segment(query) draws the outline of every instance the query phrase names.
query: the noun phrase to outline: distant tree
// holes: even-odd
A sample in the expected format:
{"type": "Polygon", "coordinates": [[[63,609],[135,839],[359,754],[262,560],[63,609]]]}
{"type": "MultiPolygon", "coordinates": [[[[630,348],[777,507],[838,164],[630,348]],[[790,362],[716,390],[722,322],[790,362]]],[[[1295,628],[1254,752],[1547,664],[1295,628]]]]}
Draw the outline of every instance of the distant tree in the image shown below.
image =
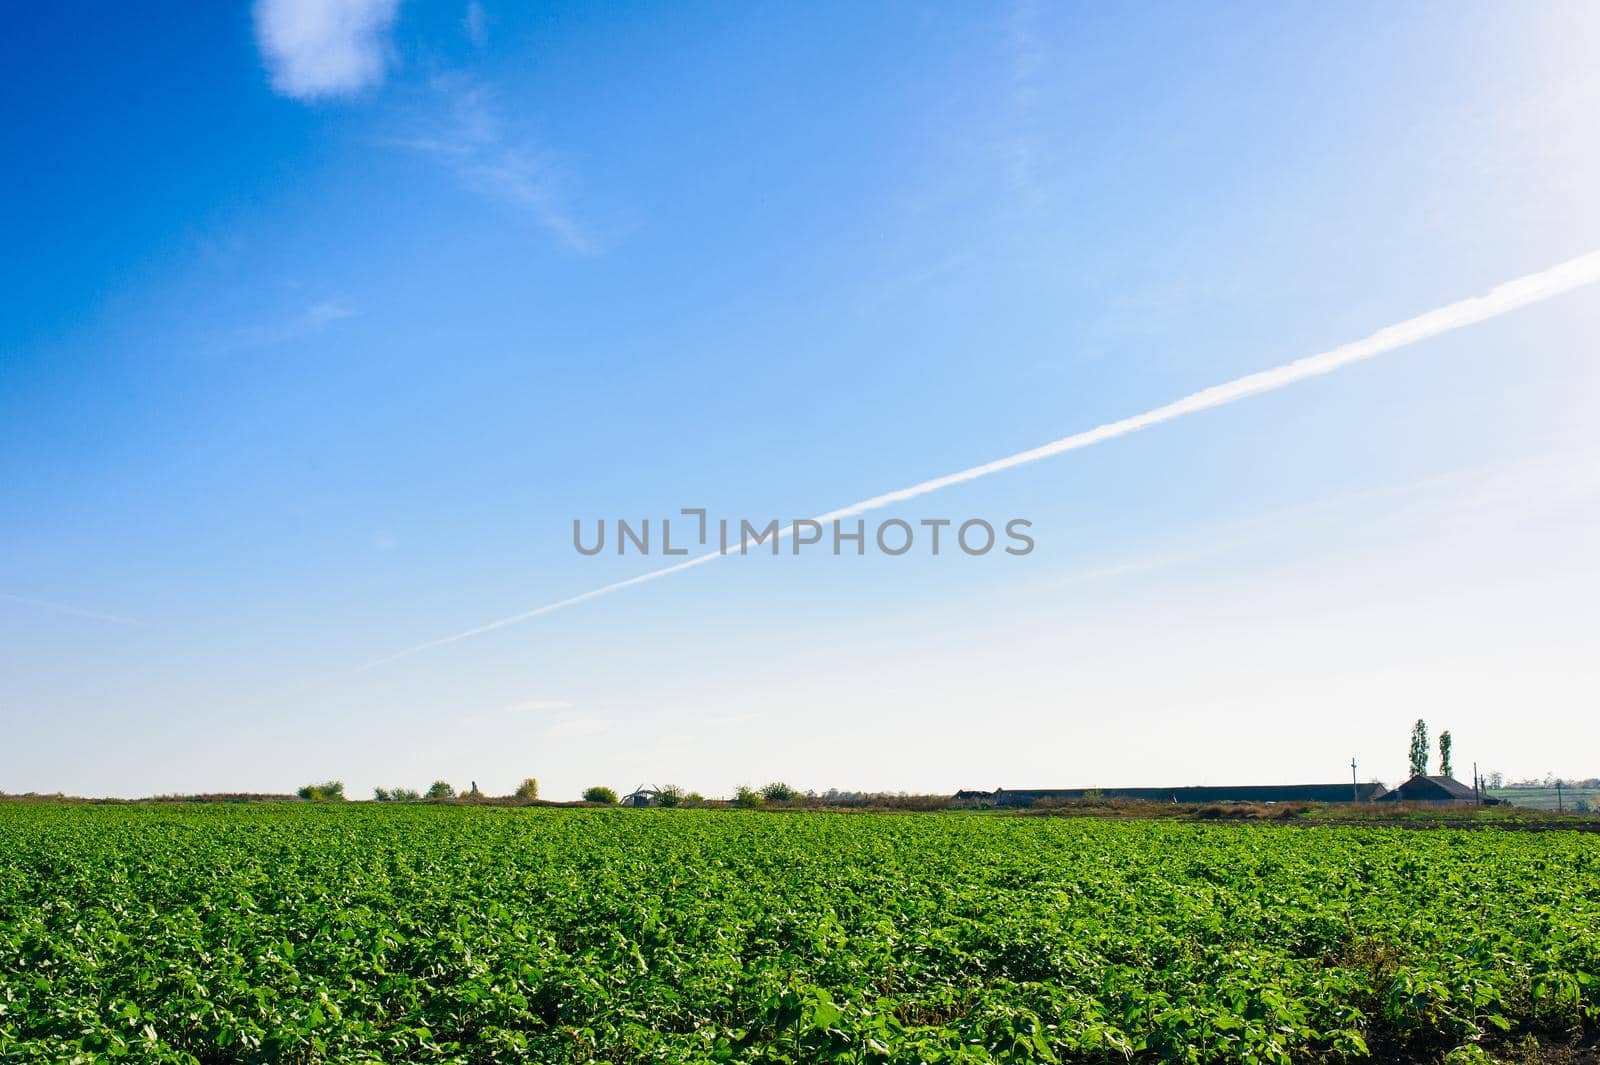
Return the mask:
{"type": "Polygon", "coordinates": [[[1410,751],[1410,776],[1426,776],[1429,752],[1428,731],[1426,723],[1423,719],[1418,719],[1412,728],[1410,751]]]}
{"type": "Polygon", "coordinates": [[[683,804],[693,806],[703,805],[706,801],[703,795],[695,791],[688,791],[683,798],[683,804]]]}
{"type": "Polygon", "coordinates": [[[1500,789],[1504,787],[1504,775],[1502,771],[1496,770],[1491,770],[1487,776],[1488,786],[1493,789],[1500,789]]]}
{"type": "Polygon", "coordinates": [[[397,802],[415,802],[420,801],[421,797],[420,793],[414,789],[397,787],[392,790],[393,800],[397,802]]]}
{"type": "Polygon", "coordinates": [[[790,801],[799,797],[799,792],[795,789],[783,782],[773,782],[768,784],[761,789],[761,795],[766,801],[779,802],[790,801]]]}
{"type": "Polygon", "coordinates": [[[734,805],[743,808],[755,808],[763,805],[765,798],[762,793],[742,784],[737,790],[733,800],[734,805]]]}
{"type": "Polygon", "coordinates": [[[518,786],[514,793],[516,798],[527,800],[534,800],[538,798],[539,787],[536,778],[529,777],[524,779],[518,786]]]}
{"type": "Polygon", "coordinates": [[[394,796],[391,790],[380,787],[374,787],[373,792],[373,797],[375,801],[382,802],[389,802],[394,801],[394,796]]]}
{"type": "Polygon", "coordinates": [[[344,801],[344,782],[331,780],[316,784],[310,784],[303,786],[297,790],[297,794],[300,798],[312,801],[344,801]]]}
{"type": "Polygon", "coordinates": [[[676,807],[682,804],[685,798],[683,789],[676,785],[664,785],[658,789],[656,799],[659,806],[666,807],[676,807]]]}
{"type": "Polygon", "coordinates": [[[436,780],[429,787],[425,793],[426,799],[445,799],[455,797],[456,792],[452,785],[442,780],[436,780]]]}
{"type": "Polygon", "coordinates": [[[1453,776],[1451,760],[1452,738],[1449,730],[1443,730],[1439,735],[1440,775],[1448,777],[1453,776]]]}
{"type": "Polygon", "coordinates": [[[584,801],[593,803],[611,805],[618,801],[617,793],[612,789],[604,786],[593,786],[585,790],[582,796],[584,801]]]}

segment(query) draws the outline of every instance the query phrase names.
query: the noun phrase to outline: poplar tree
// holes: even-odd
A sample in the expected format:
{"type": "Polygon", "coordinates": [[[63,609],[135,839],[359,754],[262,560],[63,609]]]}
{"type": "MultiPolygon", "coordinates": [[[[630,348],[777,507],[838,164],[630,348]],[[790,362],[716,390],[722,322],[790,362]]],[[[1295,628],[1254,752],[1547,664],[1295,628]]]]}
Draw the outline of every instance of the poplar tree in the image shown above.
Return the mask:
{"type": "Polygon", "coordinates": [[[1412,777],[1426,775],[1429,750],[1428,730],[1425,720],[1418,719],[1412,729],[1410,749],[1410,772],[1412,777]]]}

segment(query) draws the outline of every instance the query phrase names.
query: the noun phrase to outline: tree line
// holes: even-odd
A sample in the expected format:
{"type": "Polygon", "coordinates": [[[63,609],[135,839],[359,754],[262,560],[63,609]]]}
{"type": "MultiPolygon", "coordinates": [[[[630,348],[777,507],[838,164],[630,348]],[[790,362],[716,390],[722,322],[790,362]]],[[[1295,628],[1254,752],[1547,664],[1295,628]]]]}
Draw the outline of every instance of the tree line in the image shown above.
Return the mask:
{"type": "MultiPolygon", "coordinates": [[[[727,800],[711,800],[742,808],[755,808],[771,804],[857,805],[872,802],[946,800],[945,796],[909,796],[830,789],[825,792],[801,791],[779,780],[757,788],[741,784],[727,800]]],[[[468,790],[458,791],[450,782],[440,779],[421,791],[406,787],[374,787],[372,801],[384,803],[405,803],[486,798],[474,781],[468,790]]],[[[648,804],[663,807],[696,806],[708,804],[708,799],[698,792],[669,784],[648,791],[648,804]]],[[[344,783],[336,779],[301,786],[295,794],[301,799],[318,802],[341,802],[347,800],[344,783]]],[[[597,785],[584,789],[581,801],[595,805],[615,805],[632,795],[620,797],[612,787],[597,785]]],[[[540,797],[537,778],[528,777],[507,798],[533,802],[540,797]]]]}

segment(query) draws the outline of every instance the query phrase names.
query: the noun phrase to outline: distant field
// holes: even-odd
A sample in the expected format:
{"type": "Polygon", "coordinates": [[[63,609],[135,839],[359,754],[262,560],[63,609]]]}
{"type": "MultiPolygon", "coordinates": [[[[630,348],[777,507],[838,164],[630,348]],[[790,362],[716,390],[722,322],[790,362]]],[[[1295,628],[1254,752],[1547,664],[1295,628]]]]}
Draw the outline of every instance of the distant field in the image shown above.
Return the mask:
{"type": "Polygon", "coordinates": [[[1600,1004],[1600,838],[1579,832],[1278,826],[1004,816],[520,809],[352,804],[164,807],[0,804],[0,1060],[581,1062],[855,1062],[1300,1061],[1309,1058],[1483,1062],[1482,1049],[1557,1043],[1594,1038],[1600,1004]]]}
{"type": "MultiPolygon", "coordinates": [[[[1539,809],[1556,810],[1558,805],[1556,788],[1520,788],[1492,789],[1487,792],[1492,797],[1502,799],[1521,806],[1539,809]]],[[[1563,788],[1560,793],[1562,802],[1567,812],[1581,811],[1586,809],[1600,813],[1600,789],[1590,788],[1563,788]]]]}

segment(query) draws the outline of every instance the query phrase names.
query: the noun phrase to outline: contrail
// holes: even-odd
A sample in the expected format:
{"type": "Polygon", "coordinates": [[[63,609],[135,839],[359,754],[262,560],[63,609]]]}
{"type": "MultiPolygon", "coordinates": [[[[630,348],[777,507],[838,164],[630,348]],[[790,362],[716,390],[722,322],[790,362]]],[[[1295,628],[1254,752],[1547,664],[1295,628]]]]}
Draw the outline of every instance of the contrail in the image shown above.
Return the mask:
{"type": "MultiPolygon", "coordinates": [[[[1013,455],[866,499],[817,516],[812,521],[822,524],[907,501],[938,490],[1140,431],[1149,427],[1332,372],[1352,364],[1600,282],[1600,251],[1594,251],[1538,272],[1500,284],[1483,295],[1449,304],[1379,330],[1363,339],[1198,391],[1146,412],[1094,427],[1013,455]]],[[[664,577],[724,557],[721,551],[712,552],[407,649],[369,663],[368,668],[463,640],[664,577]]],[[[778,531],[780,541],[794,534],[795,523],[778,531]]]]}

